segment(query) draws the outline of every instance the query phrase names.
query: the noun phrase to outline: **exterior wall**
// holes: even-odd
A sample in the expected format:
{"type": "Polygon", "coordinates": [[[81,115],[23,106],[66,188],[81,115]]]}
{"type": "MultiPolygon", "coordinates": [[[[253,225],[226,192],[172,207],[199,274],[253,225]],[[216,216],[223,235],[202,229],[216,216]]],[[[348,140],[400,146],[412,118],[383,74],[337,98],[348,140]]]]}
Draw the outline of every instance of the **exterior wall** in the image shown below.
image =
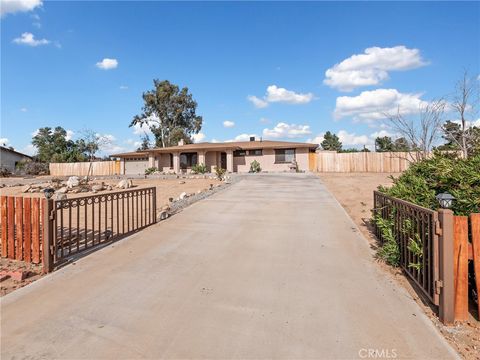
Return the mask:
{"type": "MultiPolygon", "coordinates": [[[[234,165],[234,172],[241,172],[239,173],[249,172],[250,168],[250,163],[255,160],[259,162],[261,167],[262,171],[279,172],[290,171],[289,163],[285,163],[275,164],[275,149],[263,149],[263,155],[259,156],[251,156],[247,155],[243,157],[233,157],[234,165]]],[[[308,154],[309,152],[307,148],[297,148],[295,152],[295,156],[298,166],[299,170],[305,171],[309,171],[309,163],[308,154]]]]}
{"type": "Polygon", "coordinates": [[[86,162],[64,163],[49,163],[49,169],[50,175],[55,176],[106,176],[113,175],[124,174],[124,170],[122,170],[122,161],[106,161],[86,162]]]}
{"type": "Polygon", "coordinates": [[[0,167],[5,168],[11,172],[14,172],[16,163],[24,159],[29,159],[29,158],[7,151],[0,149],[0,167]]]}
{"type": "Polygon", "coordinates": [[[205,164],[207,167],[207,171],[212,172],[214,171],[214,167],[217,166],[217,157],[219,157],[218,152],[210,151],[205,154],[205,164]]]}
{"type": "Polygon", "coordinates": [[[173,168],[170,167],[170,154],[167,153],[157,154],[157,168],[161,171],[165,172],[169,172],[173,171],[173,168]]]}
{"type": "Polygon", "coordinates": [[[147,169],[149,164],[148,158],[143,158],[140,160],[134,160],[127,158],[125,158],[125,174],[143,174],[145,173],[145,169],[147,169]]]}

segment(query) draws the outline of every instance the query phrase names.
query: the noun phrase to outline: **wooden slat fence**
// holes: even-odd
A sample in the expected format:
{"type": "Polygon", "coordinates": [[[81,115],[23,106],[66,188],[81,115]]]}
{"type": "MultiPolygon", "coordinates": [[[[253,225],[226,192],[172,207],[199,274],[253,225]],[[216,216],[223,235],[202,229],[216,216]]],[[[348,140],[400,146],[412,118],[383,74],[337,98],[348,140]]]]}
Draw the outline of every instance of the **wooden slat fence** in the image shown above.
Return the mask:
{"type": "Polygon", "coordinates": [[[20,260],[30,263],[39,264],[42,262],[42,242],[43,212],[45,199],[7,196],[0,196],[0,203],[1,212],[0,217],[0,236],[1,256],[5,258],[20,260]]]}
{"type": "Polygon", "coordinates": [[[96,162],[87,162],[65,163],[50,163],[49,165],[50,175],[57,176],[99,176],[120,175],[120,161],[98,161],[96,162]]]}
{"type": "Polygon", "coordinates": [[[345,153],[339,153],[331,151],[320,151],[315,153],[316,159],[314,168],[309,170],[320,172],[330,172],[351,173],[349,172],[393,173],[402,172],[406,170],[415,158],[416,153],[400,152],[367,152],[345,153]]]}
{"type": "Polygon", "coordinates": [[[477,302],[478,312],[480,315],[480,303],[478,300],[478,294],[480,287],[480,213],[476,213],[469,216],[454,216],[454,250],[455,294],[455,319],[459,321],[464,321],[468,320],[469,308],[469,286],[472,286],[477,291],[477,302]],[[473,274],[469,272],[469,263],[473,261],[473,274]],[[474,278],[474,282],[469,280],[474,278]]]}

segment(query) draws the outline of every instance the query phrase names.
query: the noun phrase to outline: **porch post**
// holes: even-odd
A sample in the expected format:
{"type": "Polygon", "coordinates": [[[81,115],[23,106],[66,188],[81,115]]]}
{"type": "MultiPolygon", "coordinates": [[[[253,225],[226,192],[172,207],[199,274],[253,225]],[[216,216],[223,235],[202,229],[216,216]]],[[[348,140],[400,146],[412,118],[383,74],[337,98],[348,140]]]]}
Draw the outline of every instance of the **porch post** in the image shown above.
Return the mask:
{"type": "Polygon", "coordinates": [[[178,152],[174,152],[173,155],[173,169],[176,174],[179,174],[180,172],[180,153],[178,152]]]}
{"type": "Polygon", "coordinates": [[[205,166],[205,151],[199,151],[197,152],[198,156],[198,164],[204,164],[205,166]]]}
{"type": "Polygon", "coordinates": [[[227,169],[225,169],[229,172],[233,172],[233,150],[228,150],[226,151],[227,157],[226,155],[227,165],[227,169]]]}
{"type": "Polygon", "coordinates": [[[125,158],[121,158],[120,161],[120,174],[123,175],[125,174],[125,158]]]}
{"type": "Polygon", "coordinates": [[[155,167],[155,154],[153,152],[149,152],[148,161],[148,167],[151,168],[155,167]]]}

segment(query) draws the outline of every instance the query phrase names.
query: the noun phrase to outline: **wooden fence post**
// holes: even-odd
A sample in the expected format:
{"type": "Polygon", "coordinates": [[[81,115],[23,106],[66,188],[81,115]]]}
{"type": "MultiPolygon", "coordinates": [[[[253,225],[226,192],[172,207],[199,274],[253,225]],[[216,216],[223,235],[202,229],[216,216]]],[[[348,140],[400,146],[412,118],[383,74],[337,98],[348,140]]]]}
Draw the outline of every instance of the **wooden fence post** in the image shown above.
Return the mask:
{"type": "MultiPolygon", "coordinates": [[[[474,269],[477,292],[477,295],[480,290],[480,213],[470,214],[471,229],[472,239],[472,252],[474,269]]],[[[480,315],[480,300],[477,304],[478,306],[478,312],[480,315]]]]}
{"type": "Polygon", "coordinates": [[[454,225],[453,218],[453,211],[446,209],[440,209],[438,218],[440,223],[441,231],[439,238],[439,275],[441,283],[441,290],[439,300],[439,317],[442,322],[447,325],[453,324],[455,320],[455,298],[454,275],[454,234],[453,229],[454,225]]]}
{"type": "Polygon", "coordinates": [[[48,273],[53,271],[53,263],[54,261],[52,249],[53,245],[54,229],[54,221],[51,217],[54,206],[54,199],[43,199],[43,206],[44,209],[43,214],[43,249],[42,247],[43,255],[43,269],[44,273],[48,273]]]}

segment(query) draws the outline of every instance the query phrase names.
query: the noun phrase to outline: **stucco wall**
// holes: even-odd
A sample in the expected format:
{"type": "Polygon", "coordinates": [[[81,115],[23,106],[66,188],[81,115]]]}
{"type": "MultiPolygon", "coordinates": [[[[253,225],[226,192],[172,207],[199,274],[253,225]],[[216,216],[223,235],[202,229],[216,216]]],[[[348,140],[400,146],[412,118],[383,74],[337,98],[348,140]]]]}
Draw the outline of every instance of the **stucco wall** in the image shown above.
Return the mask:
{"type": "Polygon", "coordinates": [[[211,172],[213,169],[212,167],[217,165],[217,152],[214,152],[210,151],[205,154],[205,164],[207,167],[207,171],[211,172]]]}
{"type": "Polygon", "coordinates": [[[7,169],[11,172],[15,172],[15,163],[24,159],[29,159],[25,157],[2,149],[0,149],[0,166],[7,169]]]}
{"type": "MultiPolygon", "coordinates": [[[[275,149],[263,149],[263,155],[259,156],[252,156],[248,155],[241,157],[233,157],[234,167],[234,172],[249,172],[250,168],[250,163],[255,160],[259,162],[261,167],[262,171],[278,172],[289,171],[289,163],[285,163],[275,164],[275,149]]],[[[295,155],[299,170],[308,170],[308,149],[304,148],[296,149],[296,153],[295,155]]]]}

